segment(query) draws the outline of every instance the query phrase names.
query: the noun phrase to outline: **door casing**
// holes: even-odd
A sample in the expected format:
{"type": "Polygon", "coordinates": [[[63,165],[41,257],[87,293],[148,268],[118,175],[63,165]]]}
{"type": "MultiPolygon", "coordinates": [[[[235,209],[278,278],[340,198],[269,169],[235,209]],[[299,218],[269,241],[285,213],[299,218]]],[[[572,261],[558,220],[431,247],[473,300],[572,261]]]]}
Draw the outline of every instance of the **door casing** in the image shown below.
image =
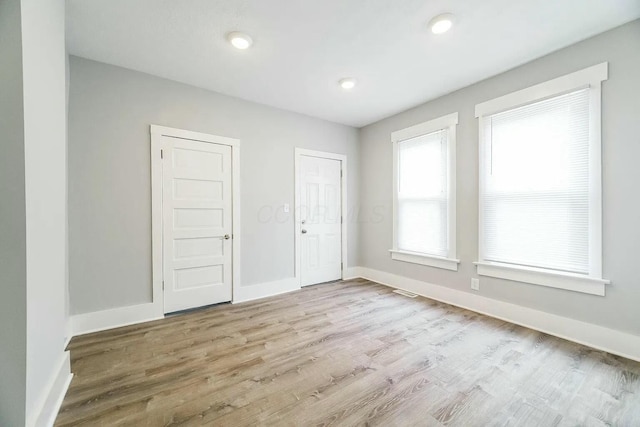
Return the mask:
{"type": "Polygon", "coordinates": [[[295,151],[294,183],[295,181],[295,218],[294,222],[295,248],[295,276],[298,286],[301,287],[301,232],[302,228],[300,207],[302,202],[301,198],[300,167],[300,162],[301,156],[308,156],[341,161],[341,215],[342,219],[341,226],[341,254],[342,266],[341,277],[344,279],[347,266],[348,232],[347,203],[347,155],[297,148],[296,146],[295,151]]]}
{"type": "Polygon", "coordinates": [[[162,137],[170,137],[230,146],[232,162],[232,236],[233,240],[232,251],[232,302],[237,293],[237,289],[240,285],[240,229],[240,140],[231,138],[150,124],[151,142],[152,223],[152,297],[155,310],[159,314],[164,315],[163,268],[163,241],[162,188],[163,183],[162,156],[163,145],[162,137]]]}

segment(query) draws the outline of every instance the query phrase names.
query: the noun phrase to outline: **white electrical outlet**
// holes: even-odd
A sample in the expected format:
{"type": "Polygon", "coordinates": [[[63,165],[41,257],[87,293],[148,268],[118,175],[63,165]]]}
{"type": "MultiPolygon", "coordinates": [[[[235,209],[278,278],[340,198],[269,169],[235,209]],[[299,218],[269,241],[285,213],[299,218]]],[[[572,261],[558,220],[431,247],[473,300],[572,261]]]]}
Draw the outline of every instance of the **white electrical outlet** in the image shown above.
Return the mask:
{"type": "Polygon", "coordinates": [[[477,278],[472,278],[471,281],[471,289],[474,290],[478,291],[480,290],[480,286],[479,279],[477,278]]]}

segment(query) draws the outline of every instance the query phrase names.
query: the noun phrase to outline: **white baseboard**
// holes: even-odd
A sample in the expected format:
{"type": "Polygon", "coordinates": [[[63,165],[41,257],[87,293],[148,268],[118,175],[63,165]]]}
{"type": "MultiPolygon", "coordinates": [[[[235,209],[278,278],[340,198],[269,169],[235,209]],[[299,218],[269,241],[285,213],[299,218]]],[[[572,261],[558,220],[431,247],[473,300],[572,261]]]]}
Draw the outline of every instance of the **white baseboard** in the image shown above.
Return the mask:
{"type": "MultiPolygon", "coordinates": [[[[156,320],[164,317],[161,306],[155,303],[145,303],[136,305],[122,307],[75,315],[71,316],[71,325],[72,335],[75,336],[156,320]]],[[[234,290],[234,296],[233,303],[244,302],[276,295],[300,289],[295,278],[289,278],[281,280],[246,286],[240,286],[234,290]]]]}
{"type": "Polygon", "coordinates": [[[361,267],[348,267],[343,270],[343,279],[341,280],[349,280],[359,278],[361,277],[361,267]]]}
{"type": "Polygon", "coordinates": [[[233,303],[240,303],[277,295],[294,291],[301,289],[295,277],[269,282],[246,286],[240,286],[234,290],[233,303]]]}
{"type": "Polygon", "coordinates": [[[569,318],[486,297],[481,296],[385,272],[363,267],[353,267],[352,274],[390,287],[406,290],[431,299],[466,309],[542,332],[640,362],[640,336],[569,318]]]}
{"type": "Polygon", "coordinates": [[[64,347],[62,347],[66,350],[74,334],[73,332],[72,319],[70,315],[66,315],[65,330],[65,340],[64,347]]]}
{"type": "Polygon", "coordinates": [[[68,388],[72,379],[73,375],[70,371],[70,355],[68,351],[65,351],[60,362],[49,383],[48,392],[38,407],[38,409],[27,415],[26,425],[30,427],[52,427],[54,423],[68,388]]]}
{"type": "Polygon", "coordinates": [[[164,316],[157,304],[151,303],[145,303],[136,305],[117,308],[75,315],[71,316],[72,331],[74,336],[140,323],[160,319],[164,316]]]}
{"type": "MultiPolygon", "coordinates": [[[[409,291],[419,295],[496,318],[634,360],[640,361],[640,336],[514,304],[437,285],[365,267],[350,267],[344,270],[343,279],[364,278],[388,286],[409,291]]],[[[72,331],[74,336],[160,319],[164,316],[153,303],[137,305],[71,316],[72,331]]],[[[245,302],[299,290],[296,278],[289,278],[281,280],[246,286],[240,286],[234,290],[233,303],[245,302]]]]}

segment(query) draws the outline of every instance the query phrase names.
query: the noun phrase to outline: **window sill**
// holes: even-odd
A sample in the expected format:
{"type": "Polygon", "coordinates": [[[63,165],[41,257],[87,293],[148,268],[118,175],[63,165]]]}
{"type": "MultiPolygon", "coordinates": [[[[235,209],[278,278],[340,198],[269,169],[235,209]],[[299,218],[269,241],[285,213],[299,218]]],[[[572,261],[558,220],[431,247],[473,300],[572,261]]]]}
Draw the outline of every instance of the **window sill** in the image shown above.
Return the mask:
{"type": "Polygon", "coordinates": [[[388,250],[391,254],[392,259],[405,262],[440,268],[453,271],[457,271],[458,269],[459,260],[423,254],[419,253],[396,250],[388,250]]]}
{"type": "Polygon", "coordinates": [[[562,289],[602,296],[605,296],[605,285],[610,283],[609,280],[593,278],[578,274],[559,272],[538,268],[519,266],[490,262],[475,262],[477,269],[478,275],[493,277],[515,281],[562,289]]]}

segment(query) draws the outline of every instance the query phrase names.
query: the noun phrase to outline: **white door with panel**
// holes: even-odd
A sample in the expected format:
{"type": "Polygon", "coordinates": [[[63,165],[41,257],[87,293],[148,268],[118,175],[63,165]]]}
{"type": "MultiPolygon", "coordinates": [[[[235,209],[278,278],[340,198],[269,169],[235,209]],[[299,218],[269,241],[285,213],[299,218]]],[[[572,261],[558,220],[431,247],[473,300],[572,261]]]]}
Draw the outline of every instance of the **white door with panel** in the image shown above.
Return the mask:
{"type": "Polygon", "coordinates": [[[342,229],[341,161],[313,156],[301,155],[299,168],[300,210],[301,255],[300,264],[301,287],[340,279],[342,275],[342,229]]]}
{"type": "Polygon", "coordinates": [[[168,313],[217,303],[230,301],[232,297],[232,165],[230,146],[163,136],[162,144],[163,154],[162,168],[163,172],[163,266],[164,312],[168,313]]]}

